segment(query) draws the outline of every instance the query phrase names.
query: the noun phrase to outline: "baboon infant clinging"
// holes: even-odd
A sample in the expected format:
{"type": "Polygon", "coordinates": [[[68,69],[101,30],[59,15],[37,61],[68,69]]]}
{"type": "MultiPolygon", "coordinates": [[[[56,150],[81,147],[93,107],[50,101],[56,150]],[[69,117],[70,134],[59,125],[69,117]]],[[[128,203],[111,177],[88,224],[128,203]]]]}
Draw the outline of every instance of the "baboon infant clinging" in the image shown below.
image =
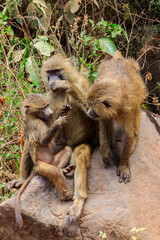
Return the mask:
{"type": "MultiPolygon", "coordinates": [[[[61,199],[66,200],[71,199],[73,195],[72,192],[68,191],[65,178],[63,174],[67,174],[66,169],[62,170],[59,168],[65,167],[69,161],[72,153],[72,149],[68,146],[62,146],[61,150],[58,144],[59,138],[61,138],[61,132],[63,132],[63,127],[66,122],[66,113],[70,110],[70,106],[66,105],[60,110],[58,119],[51,124],[50,125],[50,120],[52,116],[53,112],[49,107],[49,101],[44,95],[40,94],[31,94],[24,100],[23,104],[22,109],[25,115],[25,132],[27,140],[28,151],[34,164],[35,168],[35,172],[49,179],[53,183],[57,190],[61,199]],[[57,153],[57,150],[61,152],[57,153]]],[[[21,226],[23,222],[20,214],[19,205],[19,199],[20,195],[23,190],[26,183],[23,184],[16,198],[15,213],[16,211],[16,222],[21,226]]]]}
{"type": "Polygon", "coordinates": [[[120,52],[116,50],[116,52],[112,59],[105,62],[101,63],[98,69],[98,78],[90,89],[87,99],[89,108],[88,114],[95,119],[99,120],[100,134],[100,145],[102,157],[103,161],[109,166],[109,159],[111,155],[110,150],[110,146],[114,145],[115,137],[113,125],[114,120],[121,125],[125,133],[125,140],[119,167],[117,171],[117,175],[120,176],[120,181],[125,183],[129,182],[131,176],[129,166],[129,158],[131,153],[131,149],[135,149],[138,138],[140,131],[140,120],[141,104],[147,95],[147,91],[139,73],[140,68],[138,64],[134,60],[130,59],[124,59],[120,52]]]}

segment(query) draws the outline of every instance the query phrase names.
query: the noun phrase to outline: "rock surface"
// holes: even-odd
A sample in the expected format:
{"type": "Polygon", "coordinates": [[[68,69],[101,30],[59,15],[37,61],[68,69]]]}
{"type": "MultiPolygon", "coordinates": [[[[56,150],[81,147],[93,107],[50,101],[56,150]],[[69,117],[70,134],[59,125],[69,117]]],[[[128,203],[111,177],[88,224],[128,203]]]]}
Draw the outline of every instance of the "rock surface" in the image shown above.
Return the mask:
{"type": "MultiPolygon", "coordinates": [[[[119,183],[119,179],[116,175],[116,166],[106,169],[101,160],[99,149],[95,149],[92,156],[91,167],[88,173],[88,198],[86,202],[80,219],[77,224],[69,224],[66,220],[66,214],[68,209],[71,205],[73,201],[61,202],[52,184],[42,177],[37,176],[31,181],[21,198],[21,207],[24,223],[21,229],[15,224],[14,207],[14,197],[0,204],[0,240],[55,240],[78,240],[82,239],[87,240],[97,240],[102,238],[98,237],[100,231],[106,232],[107,240],[130,240],[132,235],[131,231],[132,227],[141,228],[143,227],[147,229],[138,233],[138,240],[160,240],[160,148],[160,118],[154,117],[148,113],[142,111],[141,124],[141,133],[138,145],[134,153],[131,157],[131,169],[132,177],[131,182],[127,184],[119,183]]],[[[72,188],[73,180],[68,180],[72,188]]]]}

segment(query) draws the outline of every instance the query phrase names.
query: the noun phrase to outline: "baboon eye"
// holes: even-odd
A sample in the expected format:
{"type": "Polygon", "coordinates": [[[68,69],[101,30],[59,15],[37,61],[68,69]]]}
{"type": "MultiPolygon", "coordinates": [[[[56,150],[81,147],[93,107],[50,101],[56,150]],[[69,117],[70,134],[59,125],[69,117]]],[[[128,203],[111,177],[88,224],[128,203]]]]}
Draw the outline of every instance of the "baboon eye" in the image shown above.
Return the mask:
{"type": "Polygon", "coordinates": [[[111,103],[110,103],[106,100],[104,100],[103,103],[107,108],[110,107],[111,107],[111,103]]]}

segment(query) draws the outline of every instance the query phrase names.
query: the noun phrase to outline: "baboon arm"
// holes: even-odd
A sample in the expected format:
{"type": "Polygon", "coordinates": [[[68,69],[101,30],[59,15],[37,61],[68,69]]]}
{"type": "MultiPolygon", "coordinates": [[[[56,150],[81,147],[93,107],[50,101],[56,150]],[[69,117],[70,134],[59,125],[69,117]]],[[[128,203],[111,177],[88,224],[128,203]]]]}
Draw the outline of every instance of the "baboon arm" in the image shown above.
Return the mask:
{"type": "Polygon", "coordinates": [[[69,93],[76,101],[77,105],[86,113],[88,110],[87,102],[85,93],[84,93],[76,86],[72,84],[71,85],[71,91],[69,93]]]}
{"type": "Polygon", "coordinates": [[[85,92],[83,92],[79,87],[78,88],[76,84],[69,82],[71,81],[65,80],[56,80],[55,83],[54,91],[63,91],[61,90],[68,92],[75,100],[78,107],[79,107],[86,113],[88,109],[87,104],[85,92]]]}
{"type": "Polygon", "coordinates": [[[56,139],[58,139],[60,135],[61,129],[60,124],[59,126],[56,122],[56,120],[48,130],[47,128],[47,131],[42,134],[40,140],[41,145],[46,146],[44,145],[48,145],[48,144],[54,136],[56,141],[58,140],[56,139]]]}
{"type": "Polygon", "coordinates": [[[59,118],[61,119],[58,119],[52,124],[50,128],[47,127],[46,124],[41,121],[37,120],[35,120],[34,125],[32,127],[31,133],[29,134],[29,138],[32,143],[32,140],[37,142],[41,145],[44,146],[48,145],[52,138],[55,136],[56,140],[59,138],[60,133],[61,129],[61,125],[62,125],[64,121],[63,118],[59,118]]]}

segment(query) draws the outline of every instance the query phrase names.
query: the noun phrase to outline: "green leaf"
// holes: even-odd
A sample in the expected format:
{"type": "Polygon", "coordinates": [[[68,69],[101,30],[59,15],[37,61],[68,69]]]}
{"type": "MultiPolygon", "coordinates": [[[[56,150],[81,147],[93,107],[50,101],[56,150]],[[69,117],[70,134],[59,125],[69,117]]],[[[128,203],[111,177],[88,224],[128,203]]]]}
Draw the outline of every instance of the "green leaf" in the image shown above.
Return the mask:
{"type": "Polygon", "coordinates": [[[18,122],[17,119],[14,118],[10,118],[11,121],[15,123],[18,122]]]}
{"type": "Polygon", "coordinates": [[[38,38],[39,39],[43,41],[47,41],[48,39],[48,37],[39,35],[38,38]]]}
{"type": "Polygon", "coordinates": [[[69,1],[65,4],[64,9],[64,14],[67,21],[72,24],[74,20],[75,14],[76,13],[73,13],[70,11],[71,1],[69,1]]]}
{"type": "Polygon", "coordinates": [[[70,10],[72,14],[73,13],[77,12],[80,6],[81,2],[81,0],[71,0],[70,10]]]}
{"type": "Polygon", "coordinates": [[[114,43],[111,39],[107,38],[102,38],[100,39],[99,40],[100,46],[102,51],[107,53],[113,56],[115,52],[117,49],[114,43]]]}
{"type": "Polygon", "coordinates": [[[34,47],[39,50],[42,55],[46,56],[50,56],[51,52],[52,53],[54,49],[54,47],[49,44],[49,43],[41,41],[38,41],[38,42],[34,44],[34,47]]]}
{"type": "Polygon", "coordinates": [[[19,146],[17,145],[13,145],[12,147],[12,151],[18,151],[19,150],[19,146]]]}
{"type": "Polygon", "coordinates": [[[8,10],[8,11],[12,17],[17,17],[17,15],[19,15],[18,5],[16,0],[6,0],[6,6],[8,10]]]}
{"type": "Polygon", "coordinates": [[[26,62],[25,67],[27,72],[28,72],[33,83],[38,87],[40,86],[40,80],[38,68],[37,64],[34,58],[33,57],[29,57],[26,62]]]}
{"type": "Polygon", "coordinates": [[[33,2],[38,9],[45,15],[45,9],[47,6],[46,7],[46,2],[43,0],[33,0],[33,2]]]}
{"type": "Polygon", "coordinates": [[[13,52],[13,56],[11,57],[13,57],[13,61],[14,63],[18,63],[22,58],[25,51],[25,49],[21,50],[16,50],[13,52]]]}
{"type": "Polygon", "coordinates": [[[45,8],[46,8],[46,2],[43,0],[33,0],[33,3],[38,4],[36,5],[41,6],[45,8]]]}

